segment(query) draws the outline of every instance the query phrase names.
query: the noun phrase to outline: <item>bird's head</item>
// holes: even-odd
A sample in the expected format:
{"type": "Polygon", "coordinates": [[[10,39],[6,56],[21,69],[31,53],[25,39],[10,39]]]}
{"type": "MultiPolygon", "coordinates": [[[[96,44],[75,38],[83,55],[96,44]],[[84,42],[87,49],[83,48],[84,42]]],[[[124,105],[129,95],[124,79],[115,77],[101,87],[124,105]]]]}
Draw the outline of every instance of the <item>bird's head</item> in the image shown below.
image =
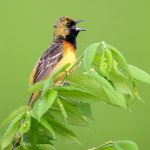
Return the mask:
{"type": "Polygon", "coordinates": [[[60,17],[56,22],[54,26],[53,37],[53,39],[57,39],[58,37],[62,37],[63,39],[67,39],[66,40],[71,38],[72,39],[76,39],[77,36],[80,31],[86,31],[85,29],[81,28],[77,28],[76,25],[81,22],[83,22],[83,20],[78,20],[76,21],[72,19],[69,17],[63,16],[65,17],[60,17]]]}

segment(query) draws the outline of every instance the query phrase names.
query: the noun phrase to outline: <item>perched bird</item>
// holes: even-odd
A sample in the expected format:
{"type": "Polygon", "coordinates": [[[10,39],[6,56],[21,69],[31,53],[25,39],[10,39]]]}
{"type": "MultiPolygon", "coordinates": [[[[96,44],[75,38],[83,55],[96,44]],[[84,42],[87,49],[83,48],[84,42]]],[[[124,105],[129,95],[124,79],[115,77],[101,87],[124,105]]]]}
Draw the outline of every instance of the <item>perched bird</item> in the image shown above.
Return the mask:
{"type": "MultiPolygon", "coordinates": [[[[56,22],[54,26],[53,33],[52,42],[48,48],[39,59],[36,64],[32,72],[29,80],[29,84],[32,85],[39,81],[47,79],[54,71],[68,63],[71,63],[72,66],[76,61],[76,40],[77,36],[80,31],[85,31],[85,29],[76,27],[77,24],[83,21],[84,20],[78,20],[76,21],[72,19],[69,17],[63,16],[65,17],[60,17],[56,22]]],[[[32,93],[29,100],[29,105],[31,105],[36,101],[37,97],[40,94],[37,92],[33,93],[32,93]]],[[[56,79],[55,83],[59,81],[63,78],[63,73],[56,78],[56,79]]]]}

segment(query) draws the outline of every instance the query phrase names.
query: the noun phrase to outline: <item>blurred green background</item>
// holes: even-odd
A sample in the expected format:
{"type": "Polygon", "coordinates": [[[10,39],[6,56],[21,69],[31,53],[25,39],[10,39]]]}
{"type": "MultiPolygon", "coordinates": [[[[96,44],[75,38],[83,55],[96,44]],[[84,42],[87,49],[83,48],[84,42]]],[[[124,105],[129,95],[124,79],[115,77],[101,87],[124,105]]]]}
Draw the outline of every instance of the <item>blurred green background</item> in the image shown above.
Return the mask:
{"type": "MultiPolygon", "coordinates": [[[[35,62],[42,53],[48,46],[51,40],[51,36],[52,28],[56,19],[61,16],[67,15],[77,19],[83,19],[87,21],[78,26],[86,28],[88,32],[81,33],[78,39],[78,53],[80,54],[89,44],[103,40],[118,48],[124,55],[129,63],[137,66],[145,70],[150,73],[150,64],[149,60],[150,52],[150,1],[146,0],[141,1],[137,0],[95,0],[91,1],[83,0],[76,0],[72,1],[68,0],[59,1],[45,0],[0,0],[0,85],[0,122],[11,112],[18,107],[27,103],[27,99],[28,79],[35,62]]],[[[94,146],[97,146],[109,140],[115,140],[128,139],[136,142],[141,150],[148,149],[150,140],[150,100],[149,102],[150,94],[150,86],[139,83],[138,85],[141,94],[146,101],[146,105],[138,101],[132,105],[132,112],[128,112],[117,108],[108,106],[102,103],[93,105],[93,114],[95,117],[95,121],[90,121],[89,129],[85,128],[74,128],[83,145],[69,144],[68,145],[56,142],[56,146],[58,150],[85,150],[94,146]]]]}

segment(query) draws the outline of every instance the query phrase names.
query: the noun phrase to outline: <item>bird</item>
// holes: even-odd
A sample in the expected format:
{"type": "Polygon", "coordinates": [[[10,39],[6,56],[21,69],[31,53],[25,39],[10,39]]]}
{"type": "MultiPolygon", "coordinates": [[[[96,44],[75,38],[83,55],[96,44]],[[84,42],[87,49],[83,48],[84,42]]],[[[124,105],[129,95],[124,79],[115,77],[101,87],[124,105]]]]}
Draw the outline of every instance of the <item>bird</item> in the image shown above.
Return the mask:
{"type": "MultiPolygon", "coordinates": [[[[59,68],[63,66],[68,63],[72,64],[70,66],[70,67],[74,64],[76,63],[76,52],[77,48],[76,39],[80,31],[87,31],[83,28],[78,28],[75,26],[79,23],[85,21],[83,20],[74,20],[70,17],[66,16],[61,16],[63,17],[58,18],[53,28],[52,41],[50,45],[38,60],[35,65],[30,76],[29,81],[29,85],[31,86],[36,83],[40,81],[46,80],[48,78],[59,68]]],[[[34,92],[36,93],[32,93],[29,99],[28,105],[32,106],[37,99],[38,98],[39,92],[34,92]]],[[[62,78],[63,78],[64,74],[59,74],[61,75],[58,75],[54,82],[55,83],[59,82],[62,78]]]]}

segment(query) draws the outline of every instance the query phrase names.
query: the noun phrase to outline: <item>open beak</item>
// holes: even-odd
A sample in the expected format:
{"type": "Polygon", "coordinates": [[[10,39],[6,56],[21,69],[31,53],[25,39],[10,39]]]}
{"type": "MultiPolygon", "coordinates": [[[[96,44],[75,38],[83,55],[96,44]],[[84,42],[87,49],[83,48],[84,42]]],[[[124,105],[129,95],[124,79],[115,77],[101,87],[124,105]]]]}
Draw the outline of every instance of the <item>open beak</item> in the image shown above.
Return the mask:
{"type": "MultiPolygon", "coordinates": [[[[76,28],[78,27],[74,28],[77,30],[75,31],[88,31],[86,29],[82,28],[76,28]]],[[[81,22],[84,22],[86,20],[76,20],[75,23],[77,24],[81,22]]]]}

